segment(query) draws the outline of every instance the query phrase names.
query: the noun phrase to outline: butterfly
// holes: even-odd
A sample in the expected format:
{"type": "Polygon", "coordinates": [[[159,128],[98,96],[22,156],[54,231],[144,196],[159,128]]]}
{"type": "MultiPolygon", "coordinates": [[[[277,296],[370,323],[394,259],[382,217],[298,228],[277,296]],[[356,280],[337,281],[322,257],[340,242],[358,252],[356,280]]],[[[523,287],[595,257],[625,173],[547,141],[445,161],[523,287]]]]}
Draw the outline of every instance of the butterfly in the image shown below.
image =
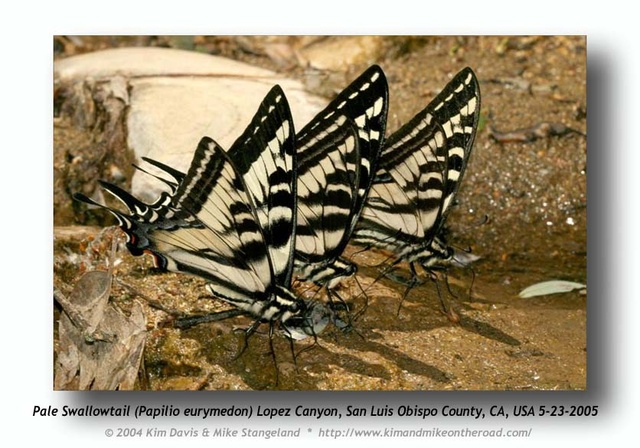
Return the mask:
{"type": "Polygon", "coordinates": [[[207,281],[206,289],[214,296],[233,306],[234,310],[224,315],[249,314],[256,319],[246,331],[247,337],[254,333],[261,323],[268,322],[271,334],[275,326],[295,340],[321,332],[329,320],[326,308],[322,304],[301,300],[290,290],[293,267],[296,224],[296,158],[294,126],[289,105],[281,88],[275,85],[267,94],[248,127],[226,152],[212,138],[204,137],[199,142],[187,174],[150,159],[144,159],[166,173],[171,179],[161,179],[169,186],[170,192],[164,192],[154,204],[146,204],[117,186],[104,182],[99,183],[128,208],[127,214],[100,204],[81,194],[74,195],[75,199],[105,208],[117,218],[120,226],[127,236],[127,246],[132,255],[151,254],[156,266],[167,271],[196,275],[207,281]]]}
{"type": "Polygon", "coordinates": [[[465,68],[457,74],[431,102],[411,120],[387,138],[380,156],[375,179],[368,196],[352,240],[356,244],[388,250],[394,254],[392,266],[402,262],[408,262],[415,282],[417,278],[416,264],[428,272],[438,267],[446,266],[454,260],[454,250],[448,245],[444,236],[444,226],[464,174],[477,131],[480,108],[480,91],[476,76],[470,68],[465,68]]]}
{"type": "Polygon", "coordinates": [[[356,266],[341,256],[351,237],[361,213],[371,184],[385,133],[388,105],[388,85],[383,70],[378,66],[373,64],[340,93],[297,134],[297,193],[298,197],[297,230],[295,249],[295,269],[301,280],[325,286],[330,294],[340,281],[356,273],[356,266]],[[355,132],[352,138],[348,138],[343,146],[332,141],[331,134],[341,135],[347,129],[350,121],[355,132]]]}

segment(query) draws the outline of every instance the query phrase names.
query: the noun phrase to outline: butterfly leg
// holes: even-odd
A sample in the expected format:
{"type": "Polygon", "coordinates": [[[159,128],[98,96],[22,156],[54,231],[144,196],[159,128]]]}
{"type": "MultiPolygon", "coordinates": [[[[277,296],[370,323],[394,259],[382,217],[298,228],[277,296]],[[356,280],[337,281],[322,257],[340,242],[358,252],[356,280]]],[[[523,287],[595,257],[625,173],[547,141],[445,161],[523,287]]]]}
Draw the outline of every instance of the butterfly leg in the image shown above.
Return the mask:
{"type": "Polygon", "coordinates": [[[326,287],[326,294],[329,300],[328,305],[332,311],[345,311],[348,313],[350,308],[349,305],[343,297],[336,291],[332,288],[326,287]],[[334,300],[335,296],[338,300],[334,300]]]}
{"type": "Polygon", "coordinates": [[[352,318],[349,305],[343,297],[338,292],[333,289],[327,288],[326,292],[329,299],[329,308],[332,315],[331,318],[332,322],[340,329],[345,332],[351,331],[352,325],[352,318]],[[339,317],[337,313],[343,310],[347,316],[347,323],[339,317]],[[334,295],[339,300],[333,300],[334,295]]]}
{"type": "MultiPolygon", "coordinates": [[[[273,342],[274,330],[274,326],[273,322],[269,322],[269,347],[270,355],[272,359],[275,371],[275,387],[279,386],[279,369],[277,359],[273,342]]],[[[295,362],[295,356],[294,358],[294,364],[295,362]]]]}
{"type": "Polygon", "coordinates": [[[359,310],[353,315],[352,320],[356,321],[365,313],[368,308],[369,304],[369,299],[365,289],[364,289],[356,276],[355,278],[354,276],[355,281],[358,285],[362,294],[364,297],[365,302],[361,309],[359,310]]]}
{"type": "Polygon", "coordinates": [[[260,319],[256,319],[249,327],[245,329],[239,331],[243,331],[244,335],[243,341],[244,343],[242,348],[238,354],[233,359],[236,360],[247,350],[248,346],[248,341],[250,337],[254,334],[262,322],[260,319]]]}
{"type": "Polygon", "coordinates": [[[173,324],[175,328],[185,329],[204,323],[214,322],[224,320],[246,314],[244,311],[237,309],[231,309],[229,310],[201,315],[189,316],[176,319],[173,324]]]}
{"type": "MultiPolygon", "coordinates": [[[[458,323],[460,321],[460,317],[451,305],[451,301],[445,298],[441,292],[437,276],[432,272],[430,272],[430,278],[435,284],[441,307],[441,311],[445,314],[450,321],[454,323],[458,323]]],[[[450,289],[448,281],[445,275],[445,279],[447,286],[448,291],[453,297],[454,295],[450,289]]]]}
{"type": "MultiPolygon", "coordinates": [[[[393,273],[394,272],[390,269],[384,273],[384,276],[395,282],[408,287],[409,290],[424,283],[418,275],[416,271],[413,263],[409,263],[412,275],[409,279],[401,275],[393,273]]],[[[393,267],[392,269],[398,269],[397,267],[393,267]]]]}
{"type": "Polygon", "coordinates": [[[403,294],[403,296],[398,306],[397,315],[399,315],[401,308],[402,304],[407,297],[410,291],[414,288],[424,283],[418,275],[413,262],[409,263],[410,269],[412,275],[411,280],[407,283],[403,283],[407,286],[403,294]]]}
{"type": "Polygon", "coordinates": [[[358,332],[354,325],[354,321],[361,316],[364,310],[360,310],[357,314],[352,314],[347,303],[341,295],[334,290],[328,290],[328,293],[336,295],[339,300],[338,304],[343,306],[346,313],[346,320],[344,320],[337,314],[337,310],[334,304],[330,307],[331,317],[331,322],[343,333],[347,333],[354,332],[364,340],[364,336],[359,332],[358,332]]]}

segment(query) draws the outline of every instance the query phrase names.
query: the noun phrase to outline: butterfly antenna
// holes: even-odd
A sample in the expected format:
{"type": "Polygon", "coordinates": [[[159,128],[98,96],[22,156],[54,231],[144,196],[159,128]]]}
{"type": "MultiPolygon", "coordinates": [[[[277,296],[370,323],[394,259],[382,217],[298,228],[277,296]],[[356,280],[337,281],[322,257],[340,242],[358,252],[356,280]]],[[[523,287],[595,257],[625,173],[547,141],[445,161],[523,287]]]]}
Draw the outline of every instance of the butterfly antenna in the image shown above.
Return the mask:
{"type": "MultiPolygon", "coordinates": [[[[474,230],[479,228],[490,223],[492,219],[486,213],[479,221],[466,225],[457,231],[462,235],[468,235],[471,230],[474,230]]],[[[465,249],[452,245],[452,247],[456,247],[464,252],[471,253],[471,249],[469,246],[465,249]]]]}
{"type": "Polygon", "coordinates": [[[352,252],[348,259],[351,260],[356,256],[373,248],[373,245],[369,244],[365,246],[364,245],[361,249],[355,250],[357,251],[352,252]]]}

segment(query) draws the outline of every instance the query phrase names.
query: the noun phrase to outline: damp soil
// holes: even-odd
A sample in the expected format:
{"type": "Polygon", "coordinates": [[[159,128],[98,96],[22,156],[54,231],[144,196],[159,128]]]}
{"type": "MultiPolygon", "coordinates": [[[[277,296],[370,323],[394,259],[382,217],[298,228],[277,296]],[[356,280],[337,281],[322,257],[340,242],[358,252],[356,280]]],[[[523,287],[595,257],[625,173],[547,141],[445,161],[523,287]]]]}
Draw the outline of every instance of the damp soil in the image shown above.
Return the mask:
{"type": "MultiPolygon", "coordinates": [[[[346,254],[360,267],[357,276],[345,282],[338,291],[357,316],[348,334],[331,326],[316,339],[292,343],[277,333],[272,339],[264,326],[245,343],[242,330],[252,323],[245,316],[180,330],[172,326],[176,316],[222,310],[225,306],[206,295],[202,279],[154,270],[149,257],[135,257],[121,250],[110,300],[126,314],[135,303],[141,303],[147,319],[147,335],[141,367],[134,388],[146,390],[265,390],[584,390],[587,386],[587,296],[584,290],[524,299],[517,293],[530,284],[555,279],[586,283],[586,40],[583,36],[391,37],[383,39],[374,59],[361,61],[327,77],[320,93],[328,95],[341,89],[372,62],[382,65],[390,84],[389,133],[422,109],[458,70],[470,65],[479,79],[482,96],[481,124],[455,207],[447,220],[448,239],[455,247],[481,257],[467,268],[450,268],[410,290],[396,280],[410,277],[408,266],[398,266],[394,279],[380,275],[389,254],[350,246],[346,254]],[[458,320],[442,312],[441,299],[455,310],[458,320]]],[[[60,118],[54,122],[54,207],[67,211],[56,218],[53,267],[55,287],[68,292],[84,271],[98,267],[107,260],[110,234],[102,229],[115,223],[107,216],[88,218],[67,202],[70,192],[81,188],[81,180],[65,178],[63,169],[87,146],[83,136],[60,118]]],[[[281,60],[250,47],[247,40],[199,37],[186,42],[200,51],[231,57],[283,73],[311,85],[309,70],[297,64],[283,65],[281,60]]],[[[131,45],[186,45],[174,38],[83,38],[82,42],[56,37],[56,58],[107,47],[131,45]]],[[[295,283],[296,292],[306,297],[323,297],[309,285],[295,283]]],[[[56,307],[52,330],[56,336],[60,307],[56,307]]]]}

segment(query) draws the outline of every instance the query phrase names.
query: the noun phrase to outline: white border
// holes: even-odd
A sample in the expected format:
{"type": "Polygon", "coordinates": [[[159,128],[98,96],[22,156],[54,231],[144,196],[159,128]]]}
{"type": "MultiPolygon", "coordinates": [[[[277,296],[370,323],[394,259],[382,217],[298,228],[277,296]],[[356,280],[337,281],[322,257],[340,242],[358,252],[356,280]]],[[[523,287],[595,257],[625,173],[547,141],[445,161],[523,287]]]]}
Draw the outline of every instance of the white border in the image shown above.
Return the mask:
{"type": "MultiPolygon", "coordinates": [[[[51,392],[51,379],[42,374],[51,370],[52,358],[49,329],[51,316],[52,158],[52,35],[61,34],[474,34],[588,34],[588,54],[606,54],[610,67],[611,114],[608,147],[599,149],[609,151],[615,171],[603,175],[611,184],[612,197],[601,199],[613,202],[614,215],[601,218],[613,222],[614,235],[597,235],[614,246],[613,275],[605,289],[610,296],[596,298],[610,302],[603,306],[615,324],[615,334],[609,335],[614,364],[606,367],[612,383],[601,409],[602,417],[580,427],[557,420],[537,426],[533,439],[519,439],[517,443],[538,446],[545,442],[595,445],[633,440],[638,420],[638,330],[639,326],[638,233],[632,223],[637,222],[637,176],[640,148],[637,137],[639,78],[636,16],[623,2],[615,0],[605,4],[541,0],[530,3],[458,0],[420,3],[416,1],[369,2],[321,1],[314,4],[302,2],[236,2],[212,3],[189,1],[169,2],[165,5],[115,0],[97,3],[59,1],[48,4],[14,3],[3,15],[0,84],[2,91],[2,204],[3,270],[2,366],[0,374],[5,391],[1,419],[5,439],[50,444],[67,441],[90,443],[94,446],[109,446],[114,442],[73,422],[30,416],[35,404],[62,406],[68,396],[51,392]]],[[[136,446],[152,441],[155,446],[175,444],[175,440],[150,441],[135,440],[136,446]]],[[[495,446],[499,440],[473,440],[474,445],[495,446]]],[[[395,442],[388,440],[366,441],[380,447],[395,442]]],[[[599,264],[589,253],[590,268],[599,264]]],[[[596,194],[597,185],[590,185],[589,195],[596,194]]],[[[452,446],[470,441],[458,440],[446,444],[452,446]]],[[[423,446],[436,441],[413,441],[423,446]]],[[[263,445],[277,443],[246,440],[263,445]]],[[[221,442],[210,440],[208,446],[221,442]]]]}

